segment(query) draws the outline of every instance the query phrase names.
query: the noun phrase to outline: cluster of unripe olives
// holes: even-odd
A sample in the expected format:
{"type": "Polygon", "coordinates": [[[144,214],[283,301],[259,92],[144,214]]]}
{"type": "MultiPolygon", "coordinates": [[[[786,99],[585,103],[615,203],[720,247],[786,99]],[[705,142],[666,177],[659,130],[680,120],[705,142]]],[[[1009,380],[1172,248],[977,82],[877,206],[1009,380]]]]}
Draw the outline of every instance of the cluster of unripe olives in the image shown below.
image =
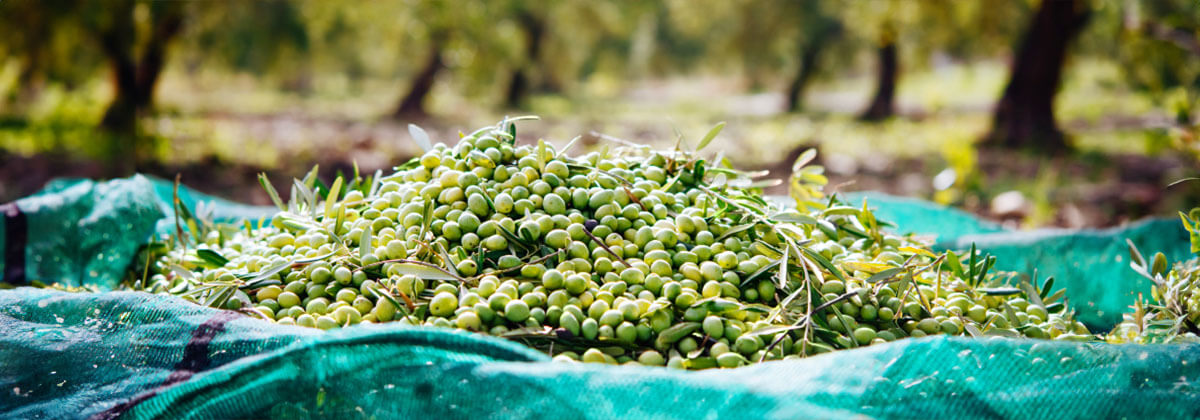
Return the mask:
{"type": "Polygon", "coordinates": [[[299,203],[258,228],[210,233],[201,246],[174,250],[155,262],[156,271],[143,288],[226,309],[247,311],[276,323],[326,329],[387,322],[460,329],[523,340],[536,346],[553,342],[555,360],[674,366],[683,368],[734,367],[764,360],[784,359],[926,335],[982,333],[1045,338],[1084,337],[1088,331],[1057,309],[1031,302],[1023,292],[997,292],[940,267],[947,262],[914,240],[880,231],[869,212],[832,201],[828,208],[803,212],[778,208],[762,199],[759,190],[712,183],[713,168],[690,152],[629,149],[570,157],[546,144],[517,145],[509,126],[499,125],[465,135],[452,147],[440,143],[390,174],[343,192],[334,187],[326,202],[299,203]]]}

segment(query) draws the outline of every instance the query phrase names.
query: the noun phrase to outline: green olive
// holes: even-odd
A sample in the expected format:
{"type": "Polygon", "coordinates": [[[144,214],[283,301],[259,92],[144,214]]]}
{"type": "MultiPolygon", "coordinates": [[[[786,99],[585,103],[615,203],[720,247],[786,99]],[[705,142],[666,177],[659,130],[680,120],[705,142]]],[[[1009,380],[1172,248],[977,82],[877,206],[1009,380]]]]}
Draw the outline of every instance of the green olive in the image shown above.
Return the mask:
{"type": "Polygon", "coordinates": [[[452,316],[458,304],[458,299],[454,294],[446,292],[440,292],[430,301],[429,308],[431,315],[443,317],[447,317],[452,316]]]}
{"type": "Polygon", "coordinates": [[[528,304],[522,300],[511,300],[506,305],[504,311],[505,318],[510,321],[519,323],[524,321],[530,317],[530,309],[528,304]]]}
{"type": "Polygon", "coordinates": [[[709,336],[718,338],[724,336],[724,323],[722,319],[716,316],[709,315],[703,319],[702,327],[704,332],[709,336]]]}
{"type": "Polygon", "coordinates": [[[299,305],[301,300],[299,296],[295,293],[291,292],[284,292],[279,294],[276,300],[282,308],[288,308],[299,305]]]}
{"type": "Polygon", "coordinates": [[[877,334],[875,330],[867,327],[861,327],[853,331],[854,340],[860,345],[865,345],[869,343],[877,337],[877,334]]]}

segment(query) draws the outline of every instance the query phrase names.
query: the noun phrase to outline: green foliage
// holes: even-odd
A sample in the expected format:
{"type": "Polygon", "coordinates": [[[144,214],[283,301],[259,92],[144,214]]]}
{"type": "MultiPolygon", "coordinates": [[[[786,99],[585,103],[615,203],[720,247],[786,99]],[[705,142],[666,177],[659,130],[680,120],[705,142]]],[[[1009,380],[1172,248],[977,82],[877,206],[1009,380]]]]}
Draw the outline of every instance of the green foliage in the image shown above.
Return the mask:
{"type": "Polygon", "coordinates": [[[187,36],[182,37],[187,48],[198,55],[197,59],[221,60],[233,70],[257,73],[273,71],[286,73],[296,71],[297,64],[305,62],[312,43],[310,39],[310,29],[300,9],[304,3],[278,0],[221,3],[218,8],[208,4],[192,3],[193,9],[189,10],[190,19],[187,36]]]}
{"type": "MultiPolygon", "coordinates": [[[[683,73],[740,70],[752,88],[770,89],[792,74],[803,49],[816,43],[837,52],[822,56],[819,74],[842,75],[845,69],[868,66],[869,49],[893,31],[906,69],[927,67],[937,52],[956,59],[994,58],[1010,51],[1032,11],[1029,2],[984,3],[941,0],[926,2],[879,0],[845,3],[820,0],[795,3],[779,0],[762,2],[676,1],[650,2],[591,2],[576,0],[536,3],[521,0],[446,2],[374,2],[350,7],[332,2],[265,1],[201,3],[131,2],[132,18],[124,24],[116,8],[97,1],[50,0],[41,2],[11,1],[0,4],[0,28],[10,35],[0,41],[0,52],[21,63],[22,81],[61,83],[74,87],[104,72],[106,58],[101,48],[77,48],[95,41],[99,29],[131,23],[136,43],[153,38],[152,22],[169,8],[183,8],[184,30],[167,61],[191,72],[220,70],[250,73],[288,89],[311,90],[315,75],[338,75],[355,87],[364,79],[405,79],[417,70],[427,45],[435,38],[446,37],[445,56],[457,90],[470,96],[495,98],[509,73],[525,68],[537,89],[578,94],[591,77],[620,79],[683,73]],[[539,56],[529,57],[529,19],[544,24],[539,56]]],[[[1179,87],[1195,88],[1200,70],[1193,48],[1200,20],[1196,2],[1179,0],[1146,3],[1098,0],[1088,35],[1083,37],[1081,54],[1117,58],[1130,85],[1160,94],[1179,87]]],[[[1167,105],[1195,111],[1192,99],[1167,105]]]]}
{"type": "Polygon", "coordinates": [[[1097,2],[1095,14],[1087,33],[1081,39],[1081,54],[1108,54],[1120,64],[1129,86],[1162,95],[1175,88],[1183,87],[1194,91],[1200,88],[1200,36],[1195,35],[1200,29],[1200,3],[1186,0],[1170,0],[1150,2],[1139,2],[1108,0],[1097,2]]]}

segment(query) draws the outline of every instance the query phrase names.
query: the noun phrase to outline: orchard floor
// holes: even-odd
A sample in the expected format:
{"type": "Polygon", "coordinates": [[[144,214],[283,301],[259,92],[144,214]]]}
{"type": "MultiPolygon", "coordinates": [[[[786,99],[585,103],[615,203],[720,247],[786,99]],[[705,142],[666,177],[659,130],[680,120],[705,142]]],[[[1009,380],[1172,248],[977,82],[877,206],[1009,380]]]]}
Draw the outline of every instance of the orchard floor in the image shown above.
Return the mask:
{"type": "MultiPolygon", "coordinates": [[[[702,152],[727,156],[738,169],[769,169],[768,178],[786,178],[797,154],[811,145],[822,151],[818,158],[830,177],[829,192],[872,190],[945,202],[1016,227],[1108,227],[1149,216],[1169,216],[1200,202],[1200,182],[1167,186],[1174,181],[1200,172],[1196,164],[1180,154],[1103,153],[1092,150],[1061,157],[1039,156],[1017,152],[964,148],[965,157],[954,157],[953,152],[928,155],[845,153],[841,145],[815,137],[789,145],[753,138],[755,128],[732,128],[740,124],[762,126],[763,122],[733,120],[720,140],[702,152]],[[938,190],[933,179],[941,174],[941,183],[952,182],[949,188],[938,190]],[[779,156],[774,160],[758,156],[779,156]]],[[[200,120],[216,132],[233,129],[253,134],[226,141],[208,140],[206,153],[189,150],[197,144],[168,133],[170,153],[188,158],[137,164],[137,171],[171,179],[178,174],[184,183],[205,192],[247,203],[269,204],[269,199],[255,180],[257,173],[266,171],[281,192],[287,193],[286,183],[318,164],[323,178],[353,173],[355,161],[365,174],[401,163],[417,153],[404,124],[391,121],[370,123],[308,118],[293,115],[271,116],[209,115],[200,120]]],[[[0,201],[7,201],[33,193],[47,181],[57,177],[105,177],[105,164],[67,152],[29,154],[0,152],[0,201]]],[[[522,142],[535,142],[540,136],[561,147],[569,140],[558,132],[586,133],[573,152],[597,149],[608,141],[590,133],[612,125],[550,119],[521,123],[519,134],[522,142]]],[[[650,125],[641,130],[624,125],[622,139],[669,148],[674,144],[657,135],[664,127],[650,125]]],[[[485,122],[457,123],[427,119],[421,123],[436,138],[456,138],[457,131],[468,131],[485,122]]],[[[689,125],[688,138],[697,139],[707,127],[689,125]]],[[[785,185],[768,189],[768,193],[787,194],[785,185]]],[[[882,142],[896,135],[878,135],[882,142]]]]}
{"type": "MultiPolygon", "coordinates": [[[[829,191],[875,190],[938,201],[1019,227],[1107,227],[1150,216],[1169,216],[1200,203],[1200,181],[1167,186],[1177,180],[1199,175],[1196,130],[1182,133],[1156,99],[1118,87],[1119,71],[1104,63],[1074,63],[1056,103],[1057,118],[1076,151],[1068,156],[1053,157],[978,148],[977,141],[989,128],[991,107],[1006,78],[1007,65],[997,62],[953,66],[906,74],[901,80],[896,101],[897,117],[878,123],[863,123],[854,118],[871,94],[870,73],[814,83],[806,95],[803,113],[782,113],[782,94],[746,91],[737,78],[693,77],[628,83],[583,82],[575,96],[535,95],[521,111],[496,111],[493,103],[462,97],[449,88],[453,79],[434,90],[427,104],[435,117],[407,120],[384,118],[401,86],[385,83],[356,91],[298,95],[232,79],[195,81],[170,68],[156,91],[156,114],[141,119],[140,128],[145,135],[137,162],[121,161],[127,169],[181,181],[205,192],[252,204],[270,204],[255,175],[266,171],[281,192],[291,178],[301,176],[318,163],[324,180],[342,173],[385,171],[420,152],[408,135],[407,122],[417,122],[437,141],[498,121],[508,115],[537,114],[542,119],[518,124],[519,142],[534,143],[540,138],[559,147],[582,134],[571,153],[582,153],[613,144],[596,133],[659,148],[680,147],[689,151],[717,121],[726,121],[726,128],[702,153],[726,157],[739,169],[770,169],[768,177],[786,178],[798,153],[815,146],[830,178],[829,191]],[[1179,144],[1191,135],[1191,144],[1179,144]]],[[[29,195],[53,177],[104,177],[107,165],[98,159],[95,126],[107,100],[101,83],[90,94],[47,91],[33,116],[9,117],[0,112],[0,203],[29,195]]],[[[767,192],[786,195],[786,188],[775,187],[767,192]]]]}

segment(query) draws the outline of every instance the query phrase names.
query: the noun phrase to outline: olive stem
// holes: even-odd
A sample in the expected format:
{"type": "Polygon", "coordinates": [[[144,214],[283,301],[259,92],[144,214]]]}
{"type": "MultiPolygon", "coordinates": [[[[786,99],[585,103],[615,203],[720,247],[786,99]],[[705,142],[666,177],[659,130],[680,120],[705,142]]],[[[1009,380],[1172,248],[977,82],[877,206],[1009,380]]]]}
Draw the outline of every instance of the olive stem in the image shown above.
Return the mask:
{"type": "Polygon", "coordinates": [[[511,271],[517,270],[529,265],[533,265],[541,263],[557,255],[564,250],[561,249],[538,259],[516,266],[505,269],[479,275],[464,279],[464,281],[471,281],[472,283],[486,275],[493,275],[510,272],[511,271]]]}
{"type": "Polygon", "coordinates": [[[629,188],[632,184],[628,180],[604,170],[597,168],[591,168],[600,173],[611,177],[623,183],[622,188],[629,198],[641,207],[645,211],[650,211],[632,192],[629,188]]]}
{"type": "Polygon", "coordinates": [[[588,236],[607,252],[623,264],[626,268],[633,267],[621,257],[614,252],[601,240],[591,233],[589,229],[586,228],[582,231],[588,236]]]}

